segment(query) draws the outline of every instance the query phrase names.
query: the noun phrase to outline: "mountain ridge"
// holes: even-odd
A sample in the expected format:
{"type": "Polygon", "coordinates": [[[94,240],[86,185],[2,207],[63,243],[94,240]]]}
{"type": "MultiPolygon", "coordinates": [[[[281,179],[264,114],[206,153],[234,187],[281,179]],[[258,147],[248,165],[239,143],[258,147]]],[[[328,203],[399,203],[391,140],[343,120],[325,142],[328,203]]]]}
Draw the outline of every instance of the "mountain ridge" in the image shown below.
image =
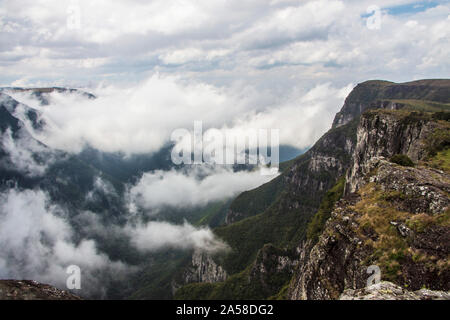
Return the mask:
{"type": "MultiPolygon", "coordinates": [[[[380,81],[368,81],[357,86],[350,94],[341,110],[337,115],[331,129],[307,152],[293,161],[280,177],[256,189],[242,194],[231,204],[227,219],[228,225],[215,230],[215,233],[232,246],[232,253],[228,256],[215,258],[218,264],[224,266],[230,276],[229,280],[216,284],[193,283],[181,288],[174,297],[182,299],[190,298],[190,291],[199,299],[221,298],[221,291],[228,299],[230,291],[236,293],[235,299],[252,299],[251,293],[261,285],[260,280],[251,276],[250,270],[256,266],[255,262],[256,256],[261,255],[262,246],[270,242],[281,249],[287,246],[300,253],[300,258],[293,258],[292,263],[297,259],[305,258],[309,252],[305,247],[307,225],[319,208],[319,204],[326,194],[337,182],[339,178],[345,176],[351,167],[355,149],[358,143],[360,115],[371,109],[379,109],[403,114],[407,124],[417,118],[421,121],[422,111],[414,111],[415,105],[406,108],[406,104],[377,103],[380,96],[379,92],[372,92],[373,97],[363,97],[359,104],[354,104],[354,98],[364,94],[366,87],[375,85],[375,90],[379,89],[380,81]],[[313,193],[315,197],[309,210],[304,204],[312,199],[300,197],[313,193]],[[268,190],[272,190],[276,193],[264,198],[268,190]],[[255,242],[256,238],[256,244],[252,247],[247,246],[247,242],[255,242]],[[240,287],[249,288],[248,290],[236,289],[240,287]],[[262,195],[264,201],[257,202],[262,195]],[[290,219],[285,219],[290,215],[290,219]]],[[[390,87],[397,95],[392,97],[412,98],[437,96],[442,103],[450,100],[450,80],[422,80],[399,84],[388,82],[381,82],[385,86],[390,87]],[[424,87],[428,88],[425,92],[421,91],[424,87]],[[439,90],[435,91],[437,82],[439,90]]],[[[284,292],[281,296],[286,297],[288,289],[278,282],[278,289],[284,292]]],[[[279,292],[273,288],[272,292],[266,292],[265,299],[279,292]]],[[[402,133],[405,127],[399,126],[397,131],[402,133]]],[[[445,104],[442,111],[448,111],[445,104]]],[[[430,122],[432,116],[425,116],[430,122]]],[[[409,134],[405,134],[405,139],[409,139],[409,134]]],[[[291,294],[293,298],[298,297],[291,294]]]]}

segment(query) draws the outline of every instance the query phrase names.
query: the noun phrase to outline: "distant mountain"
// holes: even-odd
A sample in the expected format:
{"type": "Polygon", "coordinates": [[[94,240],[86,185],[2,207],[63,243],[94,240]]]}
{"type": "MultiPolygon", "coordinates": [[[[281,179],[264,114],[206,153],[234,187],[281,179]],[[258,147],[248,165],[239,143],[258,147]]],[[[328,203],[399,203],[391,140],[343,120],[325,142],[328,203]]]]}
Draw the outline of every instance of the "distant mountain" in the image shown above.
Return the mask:
{"type": "Polygon", "coordinates": [[[61,93],[73,94],[77,94],[89,99],[96,99],[95,95],[91,94],[91,93],[76,89],[68,88],[56,87],[34,88],[9,87],[8,87],[0,88],[1,92],[9,93],[24,92],[29,93],[35,98],[40,101],[44,105],[48,105],[49,101],[48,100],[48,95],[54,92],[61,93]]]}
{"type": "Polygon", "coordinates": [[[405,108],[412,110],[427,111],[436,111],[443,110],[450,111],[450,99],[449,94],[450,80],[446,79],[438,79],[434,80],[421,80],[403,83],[395,83],[387,81],[381,81],[377,80],[367,81],[357,85],[347,98],[341,110],[336,116],[333,122],[333,127],[344,125],[357,117],[365,111],[369,109],[388,108],[398,109],[405,108]]]}

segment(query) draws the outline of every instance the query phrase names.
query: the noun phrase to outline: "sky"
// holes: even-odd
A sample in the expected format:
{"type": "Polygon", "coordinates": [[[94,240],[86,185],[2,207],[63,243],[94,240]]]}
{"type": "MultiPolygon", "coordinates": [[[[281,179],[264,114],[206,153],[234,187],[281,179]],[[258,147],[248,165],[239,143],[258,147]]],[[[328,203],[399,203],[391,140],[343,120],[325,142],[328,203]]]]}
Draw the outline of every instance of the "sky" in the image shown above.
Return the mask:
{"type": "Polygon", "coordinates": [[[81,101],[73,97],[55,96],[50,105],[41,109],[50,126],[40,140],[53,147],[70,151],[80,151],[86,143],[105,152],[143,153],[157,151],[168,142],[171,132],[177,128],[192,129],[194,121],[203,121],[205,128],[231,129],[280,128],[280,143],[303,150],[311,146],[330,126],[335,113],[341,108],[346,96],[356,84],[371,79],[381,79],[400,82],[426,78],[447,78],[450,70],[450,1],[390,1],[332,0],[295,1],[291,0],[216,0],[92,1],[78,0],[56,1],[19,1],[0,0],[0,86],[57,86],[82,88],[97,95],[97,100],[81,101]]]}
{"type": "Polygon", "coordinates": [[[82,87],[96,86],[100,83],[119,83],[123,86],[141,81],[156,73],[176,75],[188,81],[195,80],[221,87],[250,86],[276,95],[285,94],[294,86],[310,89],[319,84],[329,82],[338,87],[367,80],[380,78],[395,81],[405,81],[422,78],[446,78],[449,73],[449,57],[450,1],[433,1],[387,0],[377,1],[355,0],[315,0],[311,1],[295,0],[156,0],[152,1],[134,0],[123,1],[51,0],[1,0],[0,7],[0,85],[33,86],[57,85],[82,87]],[[369,10],[375,4],[381,11],[369,10]]]}

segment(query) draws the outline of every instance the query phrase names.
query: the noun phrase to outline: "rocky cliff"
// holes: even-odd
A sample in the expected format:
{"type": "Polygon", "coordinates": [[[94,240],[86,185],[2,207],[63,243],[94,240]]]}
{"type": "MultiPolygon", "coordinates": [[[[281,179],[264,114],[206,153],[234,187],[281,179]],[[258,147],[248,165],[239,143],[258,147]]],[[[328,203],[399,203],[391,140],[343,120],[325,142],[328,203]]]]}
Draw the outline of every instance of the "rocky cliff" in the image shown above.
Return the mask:
{"type": "Polygon", "coordinates": [[[175,294],[178,289],[184,285],[192,283],[212,283],[224,281],[226,280],[228,276],[226,271],[219,265],[214,261],[210,253],[199,250],[196,250],[192,255],[191,261],[189,265],[184,269],[181,275],[172,281],[172,293],[175,294]]]}
{"type": "Polygon", "coordinates": [[[357,130],[357,144],[347,176],[347,185],[345,197],[337,203],[317,243],[303,242],[300,263],[289,289],[289,299],[337,299],[345,289],[364,289],[370,275],[368,271],[370,266],[377,266],[381,272],[381,279],[391,281],[405,289],[418,290],[424,287],[436,290],[449,291],[450,267],[449,261],[450,247],[449,199],[450,185],[450,173],[432,167],[429,152],[429,145],[437,133],[443,140],[437,144],[448,147],[449,122],[433,120],[430,115],[377,110],[364,113],[357,130]],[[410,156],[415,162],[415,167],[405,166],[387,161],[399,153],[410,156]]]}
{"type": "Polygon", "coordinates": [[[363,177],[368,174],[371,169],[367,166],[372,158],[382,156],[389,158],[396,154],[403,154],[408,156],[412,161],[416,162],[422,159],[427,155],[426,144],[426,139],[439,125],[437,122],[429,121],[428,117],[415,113],[403,112],[377,111],[368,111],[361,119],[357,131],[357,145],[352,158],[351,169],[347,176],[347,185],[346,192],[355,192],[363,181],[363,177]]]}
{"type": "Polygon", "coordinates": [[[297,258],[298,254],[297,250],[280,249],[270,244],[267,244],[259,250],[254,262],[243,271],[228,277],[226,281],[214,282],[191,283],[180,288],[175,292],[175,299],[206,299],[210,300],[223,299],[235,300],[236,299],[263,299],[273,296],[277,298],[274,294],[291,278],[298,262],[297,258]]]}
{"type": "MultiPolygon", "coordinates": [[[[447,146],[448,122],[435,116],[437,111],[448,110],[450,99],[450,80],[422,80],[403,84],[381,81],[369,81],[358,85],[347,98],[341,111],[337,114],[332,128],[306,153],[288,163],[279,177],[256,189],[243,193],[231,204],[226,226],[217,228],[214,232],[231,246],[231,250],[226,256],[216,260],[230,275],[226,281],[205,286],[192,284],[184,292],[183,298],[189,298],[188,290],[196,290],[198,299],[222,298],[219,288],[224,286],[237,293],[235,299],[255,298],[254,291],[265,283],[258,277],[251,277],[248,270],[254,269],[265,245],[270,243],[273,247],[297,251],[291,259],[294,276],[285,285],[278,283],[278,292],[267,292],[263,298],[320,299],[337,299],[344,290],[350,288],[356,289],[365,287],[368,278],[367,267],[377,264],[382,269],[383,279],[417,290],[424,286],[448,291],[444,284],[447,278],[448,249],[444,243],[448,242],[447,182],[448,174],[441,169],[449,164],[442,152],[447,146]],[[415,168],[406,167],[390,162],[394,156],[405,157],[410,161],[419,165],[415,168]],[[334,206],[335,201],[343,195],[340,177],[345,185],[345,197],[334,206]],[[438,150],[440,159],[431,158],[438,150]],[[366,213],[368,209],[376,211],[373,215],[366,213]],[[393,211],[391,218],[384,213],[393,211]],[[371,201],[377,204],[373,210],[371,201]]],[[[265,272],[265,278],[276,277],[278,272],[265,272]]]]}

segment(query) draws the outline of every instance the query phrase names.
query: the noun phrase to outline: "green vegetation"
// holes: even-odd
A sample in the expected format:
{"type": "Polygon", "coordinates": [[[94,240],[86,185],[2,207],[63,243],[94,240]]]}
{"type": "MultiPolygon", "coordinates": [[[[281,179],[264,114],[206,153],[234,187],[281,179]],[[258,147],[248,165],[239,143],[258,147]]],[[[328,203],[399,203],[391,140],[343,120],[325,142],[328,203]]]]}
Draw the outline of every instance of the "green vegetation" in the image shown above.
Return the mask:
{"type": "Polygon", "coordinates": [[[450,124],[446,122],[439,123],[443,125],[435,130],[432,135],[430,135],[426,142],[426,150],[430,157],[436,156],[437,153],[450,147],[450,124]]]}
{"type": "Polygon", "coordinates": [[[236,213],[240,213],[241,217],[239,220],[253,216],[263,212],[273,203],[280,194],[284,187],[285,187],[285,183],[282,175],[281,175],[269,182],[255,189],[243,192],[232,202],[230,206],[230,210],[236,213]]]}
{"type": "Polygon", "coordinates": [[[358,85],[349,95],[346,100],[346,104],[344,108],[340,113],[351,113],[356,116],[360,111],[360,106],[365,106],[365,108],[373,108],[377,107],[379,102],[387,101],[403,105],[403,108],[410,110],[434,112],[437,111],[450,111],[450,102],[448,94],[448,88],[450,85],[450,80],[424,80],[398,84],[393,82],[377,80],[367,81],[358,85]]]}
{"type": "Polygon", "coordinates": [[[255,259],[258,251],[264,244],[271,243],[278,247],[289,247],[297,245],[304,237],[306,232],[306,224],[310,217],[307,212],[312,210],[303,206],[305,210],[303,213],[302,207],[292,208],[287,200],[287,194],[283,194],[265,213],[257,215],[227,226],[217,228],[215,232],[218,236],[231,246],[232,251],[223,257],[218,257],[218,262],[226,269],[229,274],[233,274],[241,271],[255,259]]]}
{"type": "Polygon", "coordinates": [[[437,112],[448,113],[444,111],[450,111],[450,103],[445,103],[433,101],[420,100],[408,99],[393,99],[391,100],[386,100],[394,103],[401,104],[405,105],[404,109],[408,110],[426,112],[437,112]]]}
{"type": "Polygon", "coordinates": [[[407,155],[401,154],[397,154],[390,158],[390,160],[391,162],[402,166],[409,167],[414,167],[414,163],[413,162],[407,155]]]}
{"type": "Polygon", "coordinates": [[[208,205],[203,209],[199,212],[200,219],[193,224],[199,226],[208,226],[213,228],[217,227],[221,225],[225,222],[225,218],[231,202],[231,199],[226,201],[219,201],[208,205]]]}
{"type": "Polygon", "coordinates": [[[292,255],[289,251],[285,251],[275,247],[271,244],[267,244],[260,250],[255,262],[242,271],[229,277],[226,281],[214,283],[195,283],[189,284],[179,289],[175,295],[175,299],[217,300],[218,299],[240,300],[251,299],[266,299],[277,294],[290,281],[291,273],[287,270],[281,271],[277,269],[278,259],[279,256],[292,255]],[[260,266],[263,266],[264,272],[257,271],[260,266]]]}
{"type": "Polygon", "coordinates": [[[285,284],[277,294],[272,296],[267,299],[269,300],[288,300],[288,294],[291,281],[290,283],[290,281],[285,284]]]}
{"type": "Polygon", "coordinates": [[[307,238],[311,240],[315,243],[318,239],[324,228],[326,221],[330,218],[333,208],[335,204],[341,197],[343,193],[345,184],[345,177],[341,177],[338,181],[335,186],[328,191],[324,197],[321,203],[318,211],[309,223],[307,229],[307,238]]]}
{"type": "Polygon", "coordinates": [[[450,112],[435,112],[432,116],[433,119],[435,120],[450,121],[450,112]]]}
{"type": "MultiPolygon", "coordinates": [[[[325,170],[312,169],[312,157],[328,156],[333,157],[343,164],[350,164],[350,153],[345,149],[349,141],[356,142],[356,130],[360,118],[358,118],[343,126],[331,129],[307,152],[297,158],[289,164],[289,170],[285,169],[279,177],[256,189],[243,193],[232,202],[230,209],[243,215],[243,219],[232,224],[215,228],[214,233],[231,247],[230,251],[212,258],[226,270],[230,277],[227,281],[219,286],[196,284],[190,285],[187,289],[183,287],[177,297],[191,297],[188,293],[192,291],[196,298],[202,293],[204,298],[216,297],[225,299],[231,291],[239,297],[252,297],[247,294],[258,288],[259,284],[249,283],[246,277],[249,267],[254,263],[259,251],[267,244],[271,244],[275,247],[289,250],[298,246],[306,237],[307,226],[313,216],[318,210],[326,192],[334,186],[343,172],[338,166],[330,167],[325,170]],[[300,181],[307,181],[315,187],[299,185],[300,181]]],[[[276,285],[273,285],[273,290],[266,291],[262,294],[260,289],[256,290],[261,297],[266,299],[277,294],[290,278],[282,276],[279,280],[274,276],[276,285]]],[[[335,189],[332,193],[337,196],[339,191],[335,189]]]]}
{"type": "Polygon", "coordinates": [[[450,148],[447,148],[446,150],[438,152],[435,156],[429,159],[429,165],[432,167],[443,170],[445,172],[450,173],[450,148]]]}
{"type": "Polygon", "coordinates": [[[445,268],[447,265],[445,261],[427,255],[424,251],[411,248],[411,238],[401,236],[396,227],[391,222],[403,223],[414,232],[421,233],[427,232],[431,227],[440,226],[450,226],[450,210],[442,214],[430,215],[424,213],[420,214],[416,214],[398,210],[395,204],[398,200],[402,198],[398,193],[382,191],[375,183],[370,183],[363,188],[359,192],[361,199],[353,208],[359,215],[357,219],[359,226],[357,232],[362,239],[365,239],[365,246],[372,249],[372,253],[365,264],[377,264],[382,270],[382,276],[384,280],[392,281],[399,284],[403,283],[402,272],[402,265],[408,261],[412,261],[415,263],[424,263],[426,268],[445,268]],[[374,234],[378,237],[368,237],[367,234],[374,234]]]}
{"type": "Polygon", "coordinates": [[[140,272],[135,275],[129,280],[133,288],[138,288],[138,290],[131,293],[127,298],[132,299],[161,300],[168,300],[173,298],[171,285],[173,280],[183,269],[187,265],[191,258],[191,252],[170,249],[152,254],[148,263],[140,272]]]}

